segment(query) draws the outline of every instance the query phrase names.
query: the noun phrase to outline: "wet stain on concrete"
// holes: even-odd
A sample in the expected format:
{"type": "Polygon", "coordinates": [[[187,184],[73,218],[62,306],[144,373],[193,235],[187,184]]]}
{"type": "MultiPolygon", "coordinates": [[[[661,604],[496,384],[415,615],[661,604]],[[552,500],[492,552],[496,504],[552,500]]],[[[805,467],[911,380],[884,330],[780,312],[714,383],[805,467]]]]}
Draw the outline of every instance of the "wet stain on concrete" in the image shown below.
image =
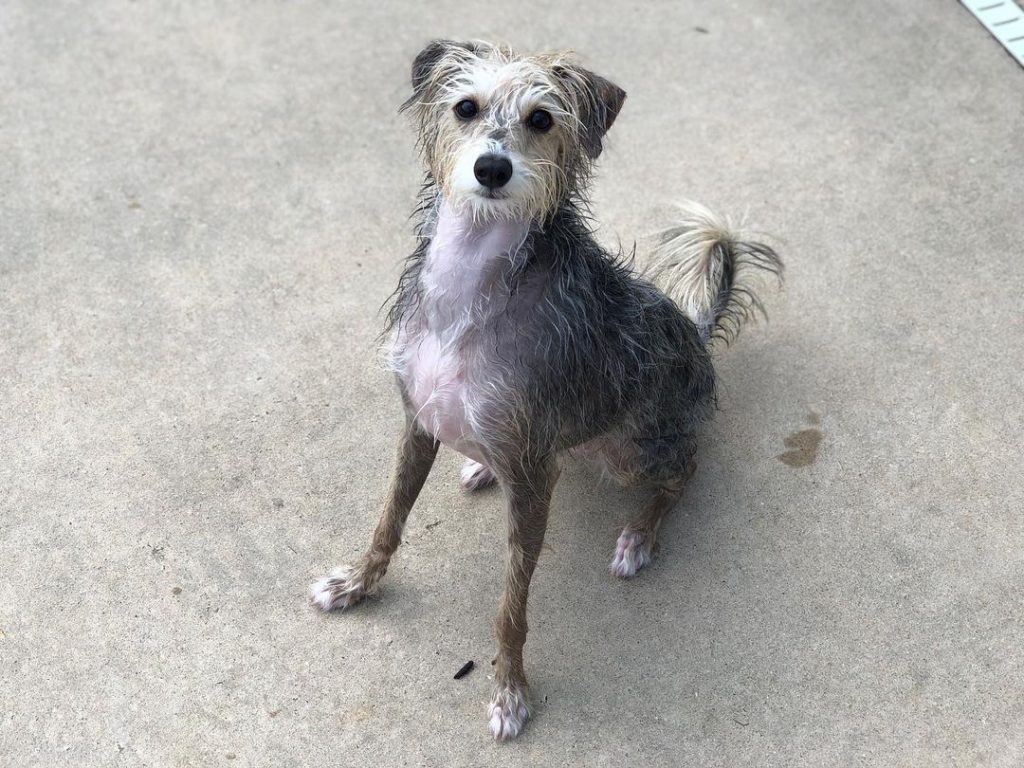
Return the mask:
{"type": "Polygon", "coordinates": [[[791,467],[804,467],[814,463],[817,457],[818,448],[823,436],[819,429],[811,428],[798,431],[785,438],[784,443],[786,448],[791,449],[775,457],[787,465],[791,467]]]}

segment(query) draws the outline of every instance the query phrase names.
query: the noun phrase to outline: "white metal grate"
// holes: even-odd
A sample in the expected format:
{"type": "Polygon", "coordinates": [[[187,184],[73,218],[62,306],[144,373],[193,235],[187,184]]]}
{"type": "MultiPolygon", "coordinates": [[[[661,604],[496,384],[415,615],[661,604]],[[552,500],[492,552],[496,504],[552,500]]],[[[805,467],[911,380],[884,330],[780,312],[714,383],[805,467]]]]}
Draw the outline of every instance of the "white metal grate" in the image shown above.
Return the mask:
{"type": "Polygon", "coordinates": [[[1014,0],[960,0],[963,4],[987,29],[1020,64],[1024,67],[1024,11],[1014,0]]]}

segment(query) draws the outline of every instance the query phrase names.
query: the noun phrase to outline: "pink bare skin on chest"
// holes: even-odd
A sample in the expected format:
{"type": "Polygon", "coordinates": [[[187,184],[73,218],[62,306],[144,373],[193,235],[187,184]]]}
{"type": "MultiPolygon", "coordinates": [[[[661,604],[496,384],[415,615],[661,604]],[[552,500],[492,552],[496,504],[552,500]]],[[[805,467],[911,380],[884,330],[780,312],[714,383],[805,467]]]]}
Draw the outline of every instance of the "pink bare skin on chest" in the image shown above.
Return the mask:
{"type": "Polygon", "coordinates": [[[446,202],[440,205],[436,225],[420,276],[422,299],[415,314],[396,337],[392,359],[412,402],[418,422],[442,443],[477,461],[484,462],[474,428],[480,405],[477,396],[487,384],[485,373],[476,363],[478,338],[474,330],[494,306],[490,300],[494,291],[499,290],[508,265],[516,255],[528,232],[528,223],[500,219],[474,222],[470,207],[457,211],[446,202]]]}

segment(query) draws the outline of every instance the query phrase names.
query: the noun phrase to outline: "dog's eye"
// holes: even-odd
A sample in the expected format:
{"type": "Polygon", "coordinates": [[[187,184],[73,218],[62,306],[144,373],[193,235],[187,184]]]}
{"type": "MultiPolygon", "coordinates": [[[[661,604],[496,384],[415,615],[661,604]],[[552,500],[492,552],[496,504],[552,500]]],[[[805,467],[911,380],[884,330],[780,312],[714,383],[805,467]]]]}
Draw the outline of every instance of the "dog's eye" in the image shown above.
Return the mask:
{"type": "Polygon", "coordinates": [[[548,111],[541,109],[537,109],[531,113],[527,119],[527,124],[534,130],[540,132],[545,132],[551,128],[553,124],[553,120],[551,115],[548,111]]]}
{"type": "Polygon", "coordinates": [[[464,120],[469,120],[476,116],[479,110],[475,102],[469,99],[465,99],[457,103],[454,108],[455,114],[460,118],[464,120]]]}

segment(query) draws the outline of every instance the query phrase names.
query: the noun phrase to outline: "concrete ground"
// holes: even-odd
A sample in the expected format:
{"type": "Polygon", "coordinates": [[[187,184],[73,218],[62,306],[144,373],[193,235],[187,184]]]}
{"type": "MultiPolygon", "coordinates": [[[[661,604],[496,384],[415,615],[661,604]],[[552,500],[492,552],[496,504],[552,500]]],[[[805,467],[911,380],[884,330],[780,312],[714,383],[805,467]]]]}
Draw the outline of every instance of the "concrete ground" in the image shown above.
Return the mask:
{"type": "Polygon", "coordinates": [[[1024,498],[1020,457],[1024,415],[1024,173],[1024,72],[955,1],[508,3],[484,9],[461,2],[47,3],[14,0],[0,6],[0,766],[1020,766],[1024,761],[1024,498]],[[665,222],[666,202],[691,196],[776,234],[789,268],[785,291],[765,295],[771,316],[719,356],[722,410],[702,442],[700,467],[683,504],[664,528],[660,558],[636,582],[616,583],[605,571],[619,527],[639,500],[568,461],[531,600],[527,662],[537,713],[518,742],[493,745],[484,725],[505,532],[499,492],[469,497],[457,490],[458,457],[445,451],[415,511],[402,549],[379,597],[349,615],[319,616],[306,603],[307,582],[362,550],[378,517],[401,413],[389,376],[375,362],[379,313],[413,242],[407,220],[419,176],[410,128],[397,113],[412,56],[431,36],[498,38],[528,49],[572,46],[631,93],[607,149],[594,194],[605,242],[631,241],[665,222]],[[478,666],[461,682],[451,676],[469,658],[478,666]]]}

